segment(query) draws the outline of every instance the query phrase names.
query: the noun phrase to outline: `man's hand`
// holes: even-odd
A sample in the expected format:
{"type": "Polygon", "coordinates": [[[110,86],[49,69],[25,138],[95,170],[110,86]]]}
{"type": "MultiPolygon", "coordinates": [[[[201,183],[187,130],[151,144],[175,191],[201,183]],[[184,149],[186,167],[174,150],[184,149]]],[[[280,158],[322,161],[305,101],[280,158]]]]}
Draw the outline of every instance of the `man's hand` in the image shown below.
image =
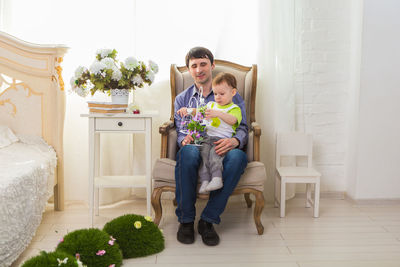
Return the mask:
{"type": "Polygon", "coordinates": [[[221,139],[213,143],[216,145],[215,148],[216,153],[220,156],[222,156],[231,150],[235,148],[239,145],[239,141],[235,138],[223,138],[225,139],[221,139]]]}
{"type": "Polygon", "coordinates": [[[184,107],[180,108],[177,112],[177,114],[181,116],[182,117],[186,116],[188,114],[187,109],[186,107],[184,107]]]}
{"type": "Polygon", "coordinates": [[[193,137],[190,135],[188,135],[182,140],[181,145],[182,143],[182,147],[189,144],[193,141],[194,141],[193,137]]]}

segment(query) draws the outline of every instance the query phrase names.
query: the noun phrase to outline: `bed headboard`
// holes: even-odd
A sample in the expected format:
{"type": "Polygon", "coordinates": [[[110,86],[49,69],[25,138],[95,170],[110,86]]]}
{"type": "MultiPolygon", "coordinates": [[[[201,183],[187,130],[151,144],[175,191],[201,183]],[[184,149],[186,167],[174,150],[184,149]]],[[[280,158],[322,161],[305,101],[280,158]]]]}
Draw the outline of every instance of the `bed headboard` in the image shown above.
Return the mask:
{"type": "Polygon", "coordinates": [[[54,148],[57,154],[57,161],[56,184],[54,192],[54,201],[56,210],[63,210],[64,206],[64,197],[63,193],[64,189],[63,148],[63,132],[65,112],[65,99],[64,84],[61,73],[62,69],[60,65],[68,48],[62,45],[39,45],[26,42],[0,31],[0,124],[9,126],[16,134],[32,134],[41,136],[44,140],[54,148]]]}

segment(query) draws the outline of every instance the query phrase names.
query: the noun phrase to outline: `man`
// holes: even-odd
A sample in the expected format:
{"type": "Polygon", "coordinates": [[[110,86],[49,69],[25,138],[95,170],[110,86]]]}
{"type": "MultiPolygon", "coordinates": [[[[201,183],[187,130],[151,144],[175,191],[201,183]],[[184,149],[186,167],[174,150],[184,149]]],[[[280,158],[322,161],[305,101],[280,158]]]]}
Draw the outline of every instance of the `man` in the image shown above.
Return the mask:
{"type": "MultiPolygon", "coordinates": [[[[201,47],[195,47],[190,50],[186,56],[186,65],[189,71],[194,80],[194,84],[178,95],[175,100],[175,123],[177,130],[179,150],[176,157],[175,177],[176,183],[176,199],[177,203],[176,214],[180,223],[177,234],[177,238],[181,243],[190,244],[194,242],[194,222],[196,213],[195,206],[197,192],[196,192],[198,180],[198,169],[201,162],[201,156],[198,147],[189,145],[194,139],[189,135],[186,135],[181,132],[181,116],[176,112],[185,106],[187,108],[184,113],[190,113],[190,107],[193,107],[192,102],[195,98],[198,102],[200,98],[199,92],[201,87],[205,102],[214,101],[214,95],[212,89],[212,71],[215,67],[213,54],[208,49],[201,47]]],[[[248,129],[245,111],[245,105],[241,96],[237,93],[232,101],[240,107],[242,114],[242,121],[236,131],[236,135],[231,138],[226,138],[217,140],[215,150],[218,155],[225,155],[223,162],[223,182],[224,186],[220,189],[211,192],[206,206],[201,214],[201,217],[198,223],[198,231],[206,245],[213,246],[218,245],[219,241],[219,237],[212,224],[219,224],[221,215],[225,208],[229,197],[235,188],[247,164],[247,158],[245,153],[241,150],[245,147],[248,137],[248,129]]]]}

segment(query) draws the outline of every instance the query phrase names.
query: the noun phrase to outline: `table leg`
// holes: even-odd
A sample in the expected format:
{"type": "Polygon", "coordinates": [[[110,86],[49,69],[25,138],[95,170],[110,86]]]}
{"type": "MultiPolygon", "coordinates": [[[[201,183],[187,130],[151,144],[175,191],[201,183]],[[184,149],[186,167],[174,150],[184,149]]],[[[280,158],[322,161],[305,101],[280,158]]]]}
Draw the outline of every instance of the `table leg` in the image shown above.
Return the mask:
{"type": "Polygon", "coordinates": [[[146,146],[145,144],[146,156],[146,190],[147,210],[147,215],[151,217],[151,196],[152,187],[151,166],[151,162],[152,137],[151,135],[152,129],[151,130],[152,124],[152,119],[147,117],[146,122],[146,135],[145,139],[146,146]]]}
{"type": "MultiPolygon", "coordinates": [[[[94,144],[95,148],[94,159],[94,177],[99,177],[100,175],[100,138],[101,134],[99,133],[95,133],[94,136],[95,139],[94,144]]],[[[94,204],[95,210],[95,215],[98,216],[99,214],[99,189],[100,188],[96,187],[93,189],[95,190],[95,194],[94,198],[95,200],[94,204]]]]}
{"type": "Polygon", "coordinates": [[[93,228],[93,216],[94,186],[95,163],[94,165],[95,158],[95,137],[95,133],[94,126],[95,122],[94,118],[89,118],[89,207],[90,223],[93,228]]]}

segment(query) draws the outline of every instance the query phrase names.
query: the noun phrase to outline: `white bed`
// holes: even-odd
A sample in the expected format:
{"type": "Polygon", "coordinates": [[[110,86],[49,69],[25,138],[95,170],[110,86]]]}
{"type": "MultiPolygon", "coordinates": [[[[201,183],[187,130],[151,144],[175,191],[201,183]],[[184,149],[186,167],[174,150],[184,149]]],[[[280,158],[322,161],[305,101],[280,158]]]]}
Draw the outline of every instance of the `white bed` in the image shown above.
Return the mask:
{"type": "Polygon", "coordinates": [[[65,95],[60,64],[67,48],[61,45],[38,45],[25,42],[0,31],[0,267],[9,266],[24,250],[29,244],[42,218],[42,213],[47,201],[53,196],[55,210],[64,210],[64,202],[63,187],[64,183],[63,168],[63,130],[65,111],[65,95]]]}

